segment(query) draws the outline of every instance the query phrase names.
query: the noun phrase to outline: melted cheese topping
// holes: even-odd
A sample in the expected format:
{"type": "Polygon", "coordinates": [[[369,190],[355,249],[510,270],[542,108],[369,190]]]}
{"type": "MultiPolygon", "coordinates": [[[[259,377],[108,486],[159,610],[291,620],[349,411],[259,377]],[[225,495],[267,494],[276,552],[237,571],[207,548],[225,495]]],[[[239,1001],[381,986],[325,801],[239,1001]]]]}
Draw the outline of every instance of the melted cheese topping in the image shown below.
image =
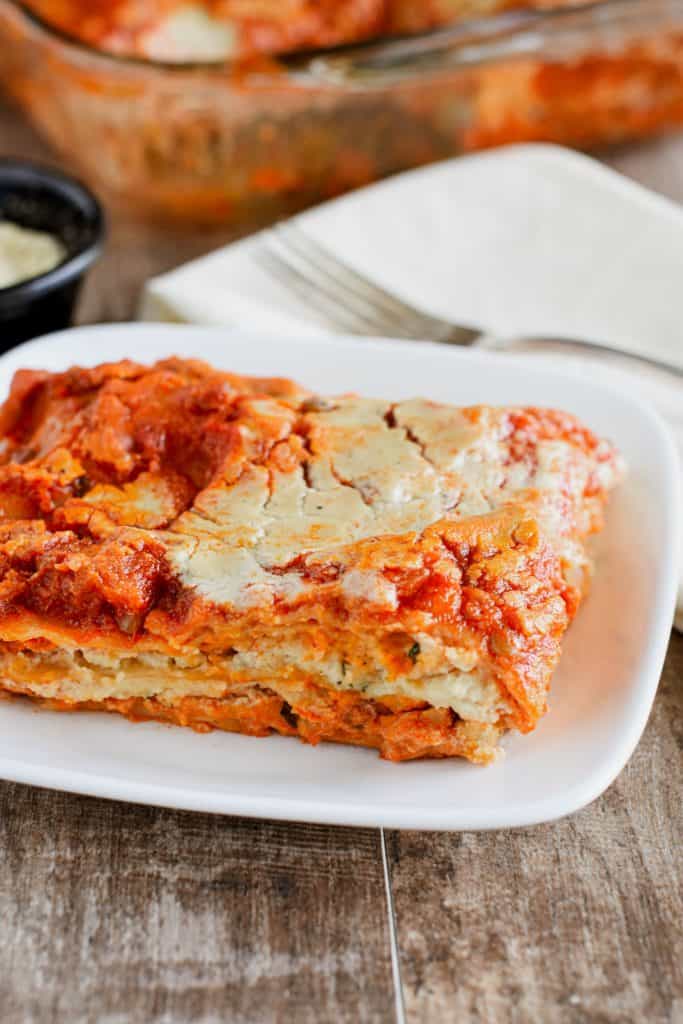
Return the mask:
{"type": "Polygon", "coordinates": [[[214,17],[204,8],[194,4],[188,4],[178,8],[164,18],[150,31],[141,37],[141,49],[149,57],[155,60],[180,62],[185,61],[207,62],[229,60],[237,51],[237,33],[232,23],[214,17]]]}
{"type": "Polygon", "coordinates": [[[122,524],[152,529],[164,524],[173,516],[175,508],[175,496],[169,482],[164,478],[148,473],[143,473],[135,481],[125,484],[121,488],[103,484],[97,484],[83,497],[84,503],[103,507],[122,524]]]}
{"type": "MultiPolygon", "coordinates": [[[[560,546],[569,571],[578,579],[585,571],[586,558],[570,537],[577,523],[583,531],[581,503],[593,462],[567,440],[538,441],[531,457],[513,458],[510,452],[510,435],[505,410],[485,408],[475,420],[461,410],[417,399],[390,406],[380,401],[353,397],[336,399],[329,409],[307,414],[310,453],[305,464],[286,472],[249,465],[234,484],[217,482],[196,497],[192,509],[180,516],[171,530],[192,538],[192,545],[169,546],[169,561],[183,583],[211,602],[244,610],[279,599],[295,600],[304,594],[305,584],[286,585],[279,571],[303,553],[338,552],[345,546],[369,538],[420,533],[435,522],[489,513],[520,496],[538,491],[537,508],[541,528],[560,546]]],[[[379,573],[352,571],[343,582],[342,593],[349,599],[391,609],[396,604],[379,573]]]]}

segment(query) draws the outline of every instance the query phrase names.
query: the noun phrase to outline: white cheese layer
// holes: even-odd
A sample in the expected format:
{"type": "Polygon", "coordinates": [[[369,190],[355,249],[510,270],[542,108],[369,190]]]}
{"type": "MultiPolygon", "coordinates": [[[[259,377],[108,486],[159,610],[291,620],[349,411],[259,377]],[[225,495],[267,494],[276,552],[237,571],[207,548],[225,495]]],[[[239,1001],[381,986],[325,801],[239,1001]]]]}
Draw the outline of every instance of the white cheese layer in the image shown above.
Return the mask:
{"type": "MultiPolygon", "coordinates": [[[[563,441],[539,442],[530,458],[511,458],[506,410],[484,409],[474,423],[460,410],[419,399],[393,405],[372,399],[346,397],[332,400],[323,410],[307,414],[309,455],[305,464],[287,473],[249,464],[234,484],[214,483],[196,497],[193,507],[174,522],[168,558],[183,583],[209,601],[241,612],[279,599],[298,600],[307,589],[299,577],[290,582],[287,573],[275,572],[303,553],[332,552],[355,541],[394,534],[419,533],[435,521],[488,513],[529,489],[540,492],[538,511],[541,527],[564,548],[569,569],[576,551],[562,536],[580,514],[584,489],[591,466],[578,449],[563,441]]],[[[341,594],[349,599],[392,608],[393,599],[379,572],[361,577],[354,571],[341,580],[341,594]]],[[[255,411],[270,416],[269,409],[255,411]]]]}
{"type": "MultiPolygon", "coordinates": [[[[305,679],[336,689],[359,692],[368,699],[400,695],[441,708],[450,708],[463,719],[491,723],[511,709],[496,684],[478,667],[464,672],[452,666],[449,671],[421,676],[418,670],[400,678],[390,678],[378,665],[366,671],[360,666],[343,662],[338,656],[314,657],[300,642],[292,641],[270,649],[241,652],[223,660],[197,655],[176,656],[148,653],[132,655],[73,650],[37,654],[33,653],[5,654],[0,659],[0,686],[17,687],[44,698],[83,701],[155,697],[168,703],[186,696],[217,698],[255,685],[267,688],[294,702],[299,694],[305,700],[305,679]]],[[[467,652],[450,652],[445,661],[470,661],[467,652]]]]}

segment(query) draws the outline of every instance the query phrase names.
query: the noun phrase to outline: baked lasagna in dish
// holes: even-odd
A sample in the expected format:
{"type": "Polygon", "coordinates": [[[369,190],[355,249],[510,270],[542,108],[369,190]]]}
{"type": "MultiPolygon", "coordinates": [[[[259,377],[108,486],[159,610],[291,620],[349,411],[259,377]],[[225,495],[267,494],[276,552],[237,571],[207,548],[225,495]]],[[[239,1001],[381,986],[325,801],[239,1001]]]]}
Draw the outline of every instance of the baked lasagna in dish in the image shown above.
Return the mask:
{"type": "Polygon", "coordinates": [[[24,5],[48,24],[93,47],[124,56],[135,56],[157,61],[210,61],[250,59],[256,56],[289,53],[304,49],[320,49],[370,39],[384,34],[418,32],[468,17],[477,18],[510,8],[541,8],[572,5],[580,0],[25,0],[24,5]]]}
{"type": "Polygon", "coordinates": [[[128,361],[59,373],[19,371],[0,414],[0,688],[5,695],[25,695],[55,710],[99,709],[206,730],[215,728],[261,736],[276,732],[312,743],[328,740],[374,747],[390,760],[461,755],[479,764],[492,761],[505,730],[531,731],[546,709],[546,698],[565,632],[586,590],[591,572],[584,539],[601,527],[607,494],[621,474],[618,454],[568,414],[535,408],[451,407],[420,399],[392,403],[349,395],[321,398],[286,380],[239,377],[191,360],[169,359],[147,367],[128,361]]]}

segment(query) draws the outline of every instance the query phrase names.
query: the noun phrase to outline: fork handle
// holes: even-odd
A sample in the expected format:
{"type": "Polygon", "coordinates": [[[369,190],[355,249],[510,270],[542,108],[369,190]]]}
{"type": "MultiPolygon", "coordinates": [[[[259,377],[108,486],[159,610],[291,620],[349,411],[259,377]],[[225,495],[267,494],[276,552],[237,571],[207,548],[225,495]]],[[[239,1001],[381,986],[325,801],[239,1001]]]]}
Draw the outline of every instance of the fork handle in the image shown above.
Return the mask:
{"type": "Polygon", "coordinates": [[[639,364],[645,364],[658,370],[683,379],[683,366],[601,343],[572,338],[531,336],[527,337],[495,338],[479,334],[478,346],[500,351],[511,351],[518,347],[527,349],[563,351],[566,353],[572,349],[587,351],[624,358],[639,364]]]}
{"type": "Polygon", "coordinates": [[[452,324],[444,322],[441,330],[436,324],[428,329],[427,337],[439,343],[461,347],[470,347],[482,341],[485,337],[485,333],[481,329],[468,327],[463,325],[452,324]]]}

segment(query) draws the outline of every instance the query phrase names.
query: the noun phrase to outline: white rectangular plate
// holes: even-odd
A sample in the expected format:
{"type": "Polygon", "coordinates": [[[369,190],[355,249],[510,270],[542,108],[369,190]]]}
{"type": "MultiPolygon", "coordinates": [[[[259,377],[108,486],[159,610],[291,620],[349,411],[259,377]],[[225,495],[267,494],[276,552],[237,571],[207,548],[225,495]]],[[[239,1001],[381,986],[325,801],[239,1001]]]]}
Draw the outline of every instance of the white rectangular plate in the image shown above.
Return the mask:
{"type": "Polygon", "coordinates": [[[56,369],[129,357],[146,362],[171,354],[203,358],[220,367],[246,373],[290,376],[321,392],[353,391],[393,399],[419,395],[454,404],[531,404],[561,408],[579,415],[591,428],[615,441],[629,464],[629,476],[610,502],[607,527],[596,545],[598,568],[593,590],[567,637],[562,662],[553,682],[549,713],[531,736],[510,735],[504,742],[506,756],[490,768],[475,767],[459,760],[389,764],[372,751],[328,744],[313,748],[283,737],[259,739],[215,732],[207,736],[154,723],[133,725],[116,715],[51,713],[20,702],[0,702],[0,776],[6,779],[98,796],[201,811],[330,823],[424,829],[498,828],[534,824],[572,813],[598,796],[624,767],[645,726],[663,663],[674,610],[677,559],[678,477],[674,448],[656,415],[620,387],[613,387],[556,370],[539,359],[458,350],[421,343],[336,339],[266,338],[216,329],[157,325],[81,328],[29,343],[0,358],[0,393],[4,396],[13,371],[21,366],[56,369]]]}

